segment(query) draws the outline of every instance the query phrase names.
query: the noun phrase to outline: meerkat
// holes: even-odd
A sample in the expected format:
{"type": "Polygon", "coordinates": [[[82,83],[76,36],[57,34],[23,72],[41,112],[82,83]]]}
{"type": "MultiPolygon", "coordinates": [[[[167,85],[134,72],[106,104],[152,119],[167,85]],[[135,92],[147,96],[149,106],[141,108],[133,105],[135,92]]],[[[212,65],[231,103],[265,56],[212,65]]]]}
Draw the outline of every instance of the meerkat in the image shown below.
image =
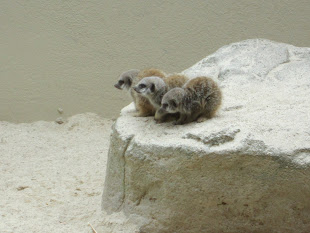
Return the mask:
{"type": "Polygon", "coordinates": [[[159,116],[158,110],[160,109],[163,96],[170,90],[176,87],[182,87],[188,80],[189,79],[185,76],[180,74],[173,74],[163,78],[162,78],[155,76],[146,77],[139,81],[139,83],[134,87],[133,88],[136,92],[145,97],[146,97],[156,110],[155,116],[157,116],[157,121],[159,122],[166,121],[167,119],[171,119],[171,117],[169,118],[168,115],[175,115],[173,114],[166,114],[164,113],[159,116]]]}
{"type": "MultiPolygon", "coordinates": [[[[179,125],[191,122],[193,121],[202,122],[213,117],[220,106],[222,101],[222,94],[220,89],[216,83],[211,78],[205,77],[199,77],[192,79],[185,84],[183,88],[173,88],[162,97],[161,107],[158,111],[158,115],[160,116],[165,113],[180,113],[178,120],[174,123],[179,125]]],[[[155,114],[155,119],[157,116],[155,114]]]]}
{"type": "Polygon", "coordinates": [[[151,116],[155,114],[155,109],[148,99],[139,94],[135,91],[133,89],[134,86],[142,79],[149,76],[156,76],[160,78],[164,78],[166,75],[163,71],[154,68],[150,68],[150,69],[139,70],[133,69],[125,72],[121,74],[118,81],[114,86],[119,89],[123,89],[127,90],[130,94],[133,100],[135,107],[138,112],[138,113],[134,115],[140,117],[151,116]]]}

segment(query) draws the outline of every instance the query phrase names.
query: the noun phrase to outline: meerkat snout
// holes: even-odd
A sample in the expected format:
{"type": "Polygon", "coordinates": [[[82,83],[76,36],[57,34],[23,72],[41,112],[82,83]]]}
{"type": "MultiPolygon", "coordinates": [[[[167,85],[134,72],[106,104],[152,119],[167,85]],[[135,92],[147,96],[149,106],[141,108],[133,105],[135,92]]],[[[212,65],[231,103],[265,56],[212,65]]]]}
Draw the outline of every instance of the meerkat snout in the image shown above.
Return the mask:
{"type": "Polygon", "coordinates": [[[168,106],[167,102],[166,104],[165,102],[162,106],[163,109],[166,110],[168,106]]]}
{"type": "Polygon", "coordinates": [[[175,113],[177,111],[176,107],[177,109],[177,105],[175,101],[176,100],[170,100],[169,102],[171,103],[163,103],[159,111],[159,112],[163,113],[166,112],[175,113]]]}
{"type": "Polygon", "coordinates": [[[146,95],[147,93],[151,93],[154,88],[152,86],[150,87],[143,83],[141,83],[139,84],[133,88],[136,92],[142,95],[146,95]]]}
{"type": "Polygon", "coordinates": [[[119,81],[118,79],[118,82],[113,86],[116,87],[116,88],[121,90],[125,89],[129,90],[131,86],[132,82],[132,78],[128,76],[123,76],[125,77],[121,77],[119,81]]]}
{"type": "Polygon", "coordinates": [[[163,110],[170,113],[174,113],[178,111],[176,101],[174,100],[170,100],[169,103],[164,103],[162,106],[163,110]]]}
{"type": "Polygon", "coordinates": [[[122,90],[123,88],[124,82],[120,80],[121,81],[119,81],[115,84],[114,85],[115,88],[122,90]]]}

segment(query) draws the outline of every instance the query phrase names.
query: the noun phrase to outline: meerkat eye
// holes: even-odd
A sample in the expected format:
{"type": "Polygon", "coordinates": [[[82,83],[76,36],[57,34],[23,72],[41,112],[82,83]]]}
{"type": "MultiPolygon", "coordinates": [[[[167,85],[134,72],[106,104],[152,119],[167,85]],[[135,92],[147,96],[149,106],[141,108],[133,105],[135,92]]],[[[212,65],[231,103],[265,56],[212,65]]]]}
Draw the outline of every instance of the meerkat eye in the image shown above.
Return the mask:
{"type": "Polygon", "coordinates": [[[177,106],[176,102],[173,100],[169,103],[175,108],[177,107],[177,106]]]}
{"type": "Polygon", "coordinates": [[[121,85],[125,83],[124,82],[123,80],[119,80],[119,84],[121,85]]]}
{"type": "Polygon", "coordinates": [[[169,106],[167,105],[169,104],[165,103],[161,106],[165,109],[169,106]]]}
{"type": "Polygon", "coordinates": [[[144,84],[140,84],[139,87],[141,89],[146,87],[146,85],[144,84]]]}

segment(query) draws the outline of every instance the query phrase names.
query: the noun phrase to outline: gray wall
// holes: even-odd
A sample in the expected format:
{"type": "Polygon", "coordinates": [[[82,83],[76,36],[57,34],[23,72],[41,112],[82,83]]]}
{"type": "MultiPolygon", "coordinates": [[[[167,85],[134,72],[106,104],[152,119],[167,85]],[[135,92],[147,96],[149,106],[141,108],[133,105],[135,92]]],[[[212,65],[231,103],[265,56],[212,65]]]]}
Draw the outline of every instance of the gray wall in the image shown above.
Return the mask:
{"type": "Polygon", "coordinates": [[[310,47],[310,0],[275,0],[259,1],[255,0],[187,1],[162,1],[158,0],[146,1],[131,0],[127,1],[117,0],[106,1],[102,0],[84,1],[57,1],[21,0],[15,1],[1,0],[0,8],[0,120],[23,122],[39,120],[55,120],[59,115],[56,108],[64,108],[64,116],[90,111],[98,113],[105,117],[116,117],[122,107],[131,102],[126,94],[115,89],[113,85],[119,74],[127,69],[136,68],[157,67],[169,72],[178,72],[189,67],[204,57],[226,44],[246,39],[260,37],[301,46],[310,47]]]}

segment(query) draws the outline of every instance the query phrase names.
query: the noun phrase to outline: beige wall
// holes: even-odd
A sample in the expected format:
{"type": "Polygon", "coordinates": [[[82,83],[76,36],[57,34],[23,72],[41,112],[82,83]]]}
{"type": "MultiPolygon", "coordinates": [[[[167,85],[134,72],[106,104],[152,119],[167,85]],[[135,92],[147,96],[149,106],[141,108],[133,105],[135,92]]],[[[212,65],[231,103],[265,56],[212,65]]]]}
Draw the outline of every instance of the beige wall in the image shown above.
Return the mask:
{"type": "Polygon", "coordinates": [[[64,108],[64,117],[88,111],[99,113],[105,117],[116,117],[122,107],[131,102],[127,95],[115,89],[113,85],[119,74],[127,69],[155,66],[169,72],[177,72],[187,68],[225,44],[251,38],[260,37],[293,44],[310,47],[310,0],[273,0],[259,1],[255,0],[171,1],[156,0],[148,1],[134,0],[128,1],[116,0],[72,1],[1,0],[0,6],[0,120],[19,122],[42,120],[55,120],[59,115],[56,108],[64,108]]]}

